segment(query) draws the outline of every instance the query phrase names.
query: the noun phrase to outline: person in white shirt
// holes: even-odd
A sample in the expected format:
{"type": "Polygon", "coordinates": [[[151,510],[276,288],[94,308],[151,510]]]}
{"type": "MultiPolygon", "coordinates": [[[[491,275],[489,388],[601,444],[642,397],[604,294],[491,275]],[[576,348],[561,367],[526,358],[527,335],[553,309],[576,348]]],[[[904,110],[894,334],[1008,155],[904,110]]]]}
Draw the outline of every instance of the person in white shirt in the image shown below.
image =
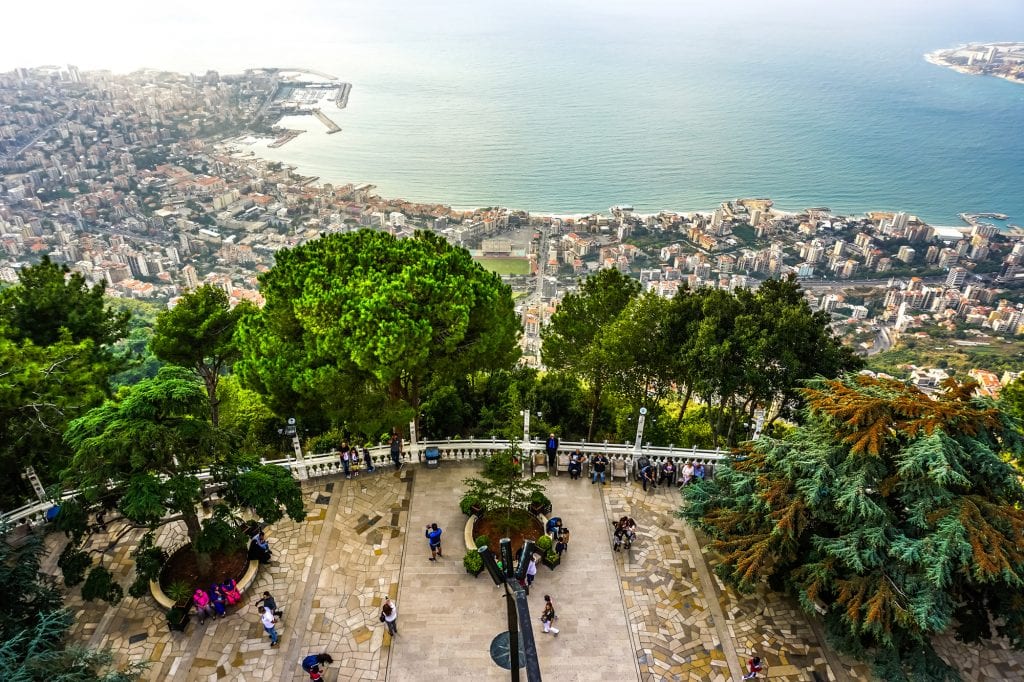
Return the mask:
{"type": "Polygon", "coordinates": [[[275,627],[277,621],[272,609],[268,607],[264,607],[261,616],[261,622],[271,641],[271,647],[278,645],[278,634],[275,627]]]}
{"type": "Polygon", "coordinates": [[[390,634],[393,636],[397,634],[397,609],[395,604],[386,596],[382,609],[382,618],[388,628],[390,634]]]}

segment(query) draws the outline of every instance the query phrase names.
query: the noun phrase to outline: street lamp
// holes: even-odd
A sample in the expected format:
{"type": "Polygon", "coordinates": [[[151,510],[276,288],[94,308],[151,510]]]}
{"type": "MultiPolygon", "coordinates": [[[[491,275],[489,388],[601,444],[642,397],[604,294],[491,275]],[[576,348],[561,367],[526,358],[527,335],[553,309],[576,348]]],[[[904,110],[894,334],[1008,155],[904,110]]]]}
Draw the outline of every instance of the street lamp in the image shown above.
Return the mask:
{"type": "Polygon", "coordinates": [[[485,567],[495,584],[504,587],[507,606],[509,663],[512,682],[519,682],[519,654],[521,634],[528,682],[541,682],[539,663],[532,627],[526,593],[520,582],[525,576],[529,561],[533,554],[536,545],[530,540],[526,540],[520,553],[518,566],[514,568],[512,559],[511,540],[503,537],[499,542],[503,566],[498,566],[493,553],[486,545],[478,548],[485,567]]]}
{"type": "Polygon", "coordinates": [[[639,454],[642,447],[642,441],[645,422],[647,411],[646,407],[641,407],[639,411],[639,417],[638,419],[636,436],[633,449],[635,453],[639,454]]]}
{"type": "Polygon", "coordinates": [[[303,454],[295,417],[289,417],[284,428],[278,430],[278,433],[291,438],[296,461],[296,466],[294,469],[299,479],[306,479],[307,477],[303,454]]]}

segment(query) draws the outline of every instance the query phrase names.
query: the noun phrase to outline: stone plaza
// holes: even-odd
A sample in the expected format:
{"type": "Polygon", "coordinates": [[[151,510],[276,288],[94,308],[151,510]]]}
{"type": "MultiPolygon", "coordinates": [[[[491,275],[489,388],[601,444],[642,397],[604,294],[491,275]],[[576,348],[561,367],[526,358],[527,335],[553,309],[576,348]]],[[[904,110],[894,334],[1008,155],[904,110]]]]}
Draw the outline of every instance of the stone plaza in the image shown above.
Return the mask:
{"type": "MultiPolygon", "coordinates": [[[[391,467],[350,480],[335,475],[302,482],[309,516],[302,524],[285,520],[267,528],[275,556],[224,619],[192,622],[184,633],[169,632],[163,612],[151,598],[126,598],[117,605],[83,602],[74,588],[67,601],[77,618],[71,638],[93,647],[110,647],[119,662],[149,661],[145,679],[177,682],[228,680],[306,680],[298,662],[309,653],[329,652],[334,658],[326,680],[506,680],[510,674],[492,661],[489,649],[492,638],[507,629],[504,591],[483,574],[475,578],[463,569],[465,517],[458,508],[464,478],[476,474],[479,464],[444,462],[435,470],[412,464],[397,472],[391,467]],[[273,594],[283,612],[280,646],[271,649],[253,603],[265,589],[273,594]],[[436,521],[443,530],[443,557],[432,563],[423,527],[436,521]],[[392,638],[378,618],[384,597],[391,596],[398,609],[398,635],[392,638]]],[[[747,658],[756,653],[767,662],[767,679],[780,681],[871,680],[867,668],[827,647],[819,622],[808,618],[792,601],[770,593],[738,595],[714,575],[715,557],[703,549],[697,534],[674,514],[681,500],[674,487],[644,491],[637,483],[618,481],[602,486],[563,475],[547,480],[547,495],[573,536],[568,550],[555,570],[540,566],[529,600],[541,671],[546,680],[614,681],[737,680],[747,658]],[[624,514],[638,523],[638,539],[630,551],[611,551],[612,522],[624,514]],[[539,618],[544,594],[550,594],[557,608],[559,635],[543,634],[539,618]]],[[[995,642],[983,648],[963,645],[950,637],[938,641],[939,652],[971,681],[1024,679],[1024,657],[995,642]]],[[[133,530],[107,550],[111,538],[124,529],[112,522],[106,534],[94,536],[91,548],[104,551],[104,563],[125,586],[133,579],[133,530]]],[[[53,533],[46,567],[54,572],[63,537],[53,533]]],[[[170,526],[159,539],[163,547],[181,544],[182,529],[170,526]]]]}

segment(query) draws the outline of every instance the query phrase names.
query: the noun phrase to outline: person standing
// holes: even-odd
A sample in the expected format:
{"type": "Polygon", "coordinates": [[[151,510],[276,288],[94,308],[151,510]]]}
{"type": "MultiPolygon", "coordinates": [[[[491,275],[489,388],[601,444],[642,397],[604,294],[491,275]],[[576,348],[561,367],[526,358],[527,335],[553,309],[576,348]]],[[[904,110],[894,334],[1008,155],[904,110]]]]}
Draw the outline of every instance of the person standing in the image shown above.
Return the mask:
{"type": "Polygon", "coordinates": [[[367,472],[372,473],[375,469],[372,459],[371,454],[365,443],[364,443],[362,447],[362,454],[367,472]]]}
{"type": "Polygon", "coordinates": [[[392,436],[390,443],[390,455],[396,469],[400,469],[402,465],[402,440],[399,434],[396,431],[392,436]]]}
{"type": "Polygon", "coordinates": [[[547,457],[549,472],[553,472],[557,473],[557,453],[559,444],[559,440],[554,433],[550,433],[545,446],[547,457]]]}
{"type": "Polygon", "coordinates": [[[544,633],[552,633],[556,638],[560,631],[552,625],[557,617],[550,595],[544,595],[545,605],[541,617],[544,629],[543,630],[544,633]]]}
{"type": "Polygon", "coordinates": [[[275,627],[277,621],[273,612],[270,608],[265,606],[261,615],[261,622],[271,641],[271,647],[278,645],[278,634],[275,627]]]}
{"type": "Polygon", "coordinates": [[[596,484],[599,477],[602,484],[605,484],[605,473],[608,463],[607,457],[603,453],[599,453],[593,457],[591,464],[592,480],[592,484],[596,484]]]}
{"type": "Polygon", "coordinates": [[[640,470],[640,477],[643,485],[643,489],[646,493],[649,484],[653,489],[657,487],[657,482],[655,469],[653,464],[648,460],[640,470]]]}
{"type": "Polygon", "coordinates": [[[270,608],[277,618],[283,618],[283,611],[279,609],[273,596],[267,591],[262,592],[262,598],[255,602],[257,608],[262,609],[261,605],[264,607],[270,608]]]}
{"type": "Polygon", "coordinates": [[[435,522],[427,525],[425,533],[431,552],[430,561],[435,561],[437,557],[443,557],[441,549],[441,539],[442,531],[435,522]]]}
{"type": "Polygon", "coordinates": [[[389,597],[386,597],[382,608],[381,619],[387,626],[389,633],[393,636],[397,635],[397,606],[391,601],[389,597]]]}
{"type": "Polygon", "coordinates": [[[340,449],[340,458],[342,465],[344,474],[346,479],[351,479],[351,474],[350,467],[351,463],[350,459],[351,451],[349,444],[347,440],[343,440],[340,449]]]}
{"type": "Polygon", "coordinates": [[[536,558],[535,555],[531,555],[526,572],[526,580],[525,591],[528,596],[529,594],[530,588],[536,576],[537,572],[536,558]]]}

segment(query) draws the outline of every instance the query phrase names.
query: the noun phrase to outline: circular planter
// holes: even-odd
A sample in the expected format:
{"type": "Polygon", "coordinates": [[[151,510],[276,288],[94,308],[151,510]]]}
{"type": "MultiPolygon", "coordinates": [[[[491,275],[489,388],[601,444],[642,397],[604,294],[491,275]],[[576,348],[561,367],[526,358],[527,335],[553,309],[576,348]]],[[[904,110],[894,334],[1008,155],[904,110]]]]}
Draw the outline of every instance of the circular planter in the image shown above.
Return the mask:
{"type": "MultiPolygon", "coordinates": [[[[464,539],[467,550],[474,550],[477,548],[475,543],[474,526],[479,517],[475,515],[471,515],[468,519],[464,531],[464,539]]],[[[547,526],[548,518],[542,514],[535,514],[534,516],[541,524],[542,532],[547,526]]]]}
{"type": "MultiPolygon", "coordinates": [[[[243,592],[253,584],[259,567],[259,560],[246,560],[244,570],[241,576],[236,578],[237,585],[239,592],[243,592]]],[[[169,609],[175,606],[175,601],[165,593],[159,580],[150,581],[150,592],[156,602],[165,609],[169,609]]],[[[190,551],[191,544],[186,544],[171,555],[172,557],[183,551],[190,551]]]]}

